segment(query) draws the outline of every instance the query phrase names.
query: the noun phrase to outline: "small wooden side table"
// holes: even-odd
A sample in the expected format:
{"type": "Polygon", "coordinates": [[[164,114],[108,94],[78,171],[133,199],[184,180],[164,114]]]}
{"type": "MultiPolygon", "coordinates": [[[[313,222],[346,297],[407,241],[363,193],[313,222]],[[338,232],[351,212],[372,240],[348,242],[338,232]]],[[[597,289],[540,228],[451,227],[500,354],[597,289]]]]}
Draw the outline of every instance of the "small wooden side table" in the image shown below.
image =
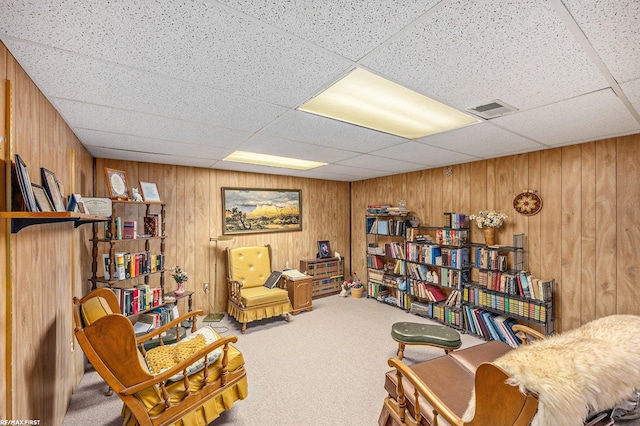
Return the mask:
{"type": "Polygon", "coordinates": [[[293,308],[292,314],[294,315],[305,310],[312,311],[312,292],[313,290],[312,277],[308,276],[297,278],[291,278],[284,275],[280,278],[284,280],[288,290],[289,298],[292,304],[293,308]]]}

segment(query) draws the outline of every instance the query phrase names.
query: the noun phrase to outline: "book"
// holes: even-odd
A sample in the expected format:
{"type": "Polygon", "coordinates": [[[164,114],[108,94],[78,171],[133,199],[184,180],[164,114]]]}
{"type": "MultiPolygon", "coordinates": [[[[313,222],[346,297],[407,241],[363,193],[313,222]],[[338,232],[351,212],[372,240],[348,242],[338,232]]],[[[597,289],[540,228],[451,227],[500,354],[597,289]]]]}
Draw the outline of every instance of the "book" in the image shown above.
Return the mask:
{"type": "Polygon", "coordinates": [[[123,238],[126,239],[136,239],[137,237],[137,221],[124,221],[123,230],[123,238]]]}
{"type": "Polygon", "coordinates": [[[114,275],[113,279],[118,280],[123,280],[126,278],[125,265],[125,252],[115,252],[114,267],[114,275]]]}
{"type": "Polygon", "coordinates": [[[123,235],[122,220],[120,216],[114,218],[115,230],[116,234],[115,239],[120,240],[123,238],[123,235]]]}
{"type": "Polygon", "coordinates": [[[158,231],[159,224],[157,215],[148,215],[144,217],[144,234],[154,237],[159,236],[159,229],[158,231]]]}
{"type": "Polygon", "coordinates": [[[109,280],[110,278],[110,270],[111,260],[108,253],[104,253],[102,256],[103,270],[103,275],[105,280],[109,280]]]}

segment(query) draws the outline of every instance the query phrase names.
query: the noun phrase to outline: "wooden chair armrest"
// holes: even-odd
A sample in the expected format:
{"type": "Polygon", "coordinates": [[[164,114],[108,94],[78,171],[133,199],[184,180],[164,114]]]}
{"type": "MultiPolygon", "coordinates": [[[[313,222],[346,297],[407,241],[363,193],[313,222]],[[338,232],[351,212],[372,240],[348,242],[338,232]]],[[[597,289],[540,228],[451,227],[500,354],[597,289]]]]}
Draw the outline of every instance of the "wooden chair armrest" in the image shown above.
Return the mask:
{"type": "Polygon", "coordinates": [[[529,344],[531,340],[530,336],[535,340],[542,340],[546,338],[546,336],[540,332],[529,327],[525,325],[519,324],[513,324],[512,329],[516,336],[522,340],[524,344],[529,344]]]}
{"type": "Polygon", "coordinates": [[[177,364],[171,368],[158,375],[154,375],[150,378],[134,385],[124,388],[119,393],[123,395],[130,395],[155,385],[158,385],[165,382],[171,377],[182,371],[186,376],[186,369],[200,359],[205,357],[205,364],[207,355],[218,348],[223,347],[222,366],[223,371],[227,369],[228,362],[227,353],[229,343],[237,343],[237,336],[222,337],[199,351],[195,354],[177,364]]]}
{"type": "Polygon", "coordinates": [[[228,280],[229,294],[229,299],[233,301],[237,305],[243,307],[241,297],[241,290],[243,286],[242,282],[234,280],[228,280]]]}
{"type": "MultiPolygon", "coordinates": [[[[398,399],[405,399],[402,383],[402,377],[406,378],[414,387],[418,394],[428,402],[436,413],[444,418],[450,425],[461,426],[465,423],[446,405],[442,401],[409,367],[397,358],[389,358],[388,365],[396,369],[396,373],[398,376],[398,399]]],[[[397,416],[396,407],[390,406],[385,400],[385,404],[397,416]]],[[[419,411],[419,402],[416,397],[415,406],[419,411]]],[[[400,403],[401,409],[407,404],[400,403]]]]}
{"type": "MultiPolygon", "coordinates": [[[[182,322],[191,319],[192,323],[191,331],[194,332],[196,331],[196,324],[197,316],[204,314],[203,310],[195,310],[182,315],[168,323],[145,334],[136,338],[136,344],[139,345],[157,336],[174,327],[178,328],[182,322]]],[[[179,336],[178,331],[175,336],[179,336]]]]}

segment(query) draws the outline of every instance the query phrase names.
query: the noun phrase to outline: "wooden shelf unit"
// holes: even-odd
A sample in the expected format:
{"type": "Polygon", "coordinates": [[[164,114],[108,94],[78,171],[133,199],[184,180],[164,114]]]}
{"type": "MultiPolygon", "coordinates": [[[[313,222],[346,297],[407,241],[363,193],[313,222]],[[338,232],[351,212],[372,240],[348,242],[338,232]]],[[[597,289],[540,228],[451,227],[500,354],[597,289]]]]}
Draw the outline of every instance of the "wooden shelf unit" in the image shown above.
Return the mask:
{"type": "Polygon", "coordinates": [[[300,271],[305,272],[312,277],[312,297],[315,298],[340,293],[344,279],[344,270],[343,259],[333,258],[315,258],[317,259],[300,260],[300,271]]]}

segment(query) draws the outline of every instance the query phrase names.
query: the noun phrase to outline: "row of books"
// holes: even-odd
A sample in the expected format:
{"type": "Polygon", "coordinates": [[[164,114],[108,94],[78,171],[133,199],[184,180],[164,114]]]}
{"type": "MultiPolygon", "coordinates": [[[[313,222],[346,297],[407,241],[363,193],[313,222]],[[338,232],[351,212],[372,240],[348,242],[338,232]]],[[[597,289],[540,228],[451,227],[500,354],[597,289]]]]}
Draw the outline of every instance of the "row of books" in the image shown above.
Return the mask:
{"type": "Polygon", "coordinates": [[[463,301],[469,304],[481,307],[486,307],[533,320],[542,322],[546,322],[547,316],[547,307],[543,302],[531,299],[523,299],[517,298],[476,287],[470,286],[465,286],[463,293],[463,301]]]}
{"type": "Polygon", "coordinates": [[[152,288],[147,284],[137,284],[130,288],[113,287],[112,289],[118,300],[122,315],[133,315],[160,305],[163,303],[162,296],[162,289],[158,288],[152,288]]]}
{"type": "Polygon", "coordinates": [[[467,244],[469,240],[469,230],[467,229],[459,230],[461,229],[437,229],[435,232],[435,239],[436,243],[443,245],[457,246],[467,244]]]}
{"type": "Polygon", "coordinates": [[[410,313],[420,316],[437,320],[443,323],[454,326],[455,328],[462,329],[464,328],[464,317],[459,309],[440,304],[426,303],[422,303],[414,300],[410,305],[410,313]]]}
{"type": "Polygon", "coordinates": [[[480,309],[464,305],[463,309],[465,320],[467,330],[488,340],[499,340],[514,348],[520,344],[520,340],[517,338],[512,330],[513,325],[517,323],[514,319],[480,309]]]}
{"type": "Polygon", "coordinates": [[[123,280],[146,274],[157,272],[164,270],[164,254],[161,253],[155,254],[144,252],[116,252],[112,259],[107,252],[102,255],[103,263],[103,275],[105,280],[123,280]],[[113,263],[113,278],[110,272],[113,263]]]}
{"type": "Polygon", "coordinates": [[[436,245],[407,242],[407,259],[414,262],[425,263],[430,265],[451,267],[452,268],[464,268],[469,266],[469,249],[465,247],[457,248],[447,248],[436,245]]]}
{"type": "Polygon", "coordinates": [[[389,243],[385,243],[385,256],[397,259],[405,259],[405,252],[403,244],[396,242],[389,243]]]}
{"type": "Polygon", "coordinates": [[[170,306],[162,306],[157,308],[152,311],[138,315],[135,323],[134,324],[134,330],[136,334],[142,333],[146,333],[156,328],[158,328],[166,324],[179,317],[178,309],[176,305],[170,306]]]}
{"type": "Polygon", "coordinates": [[[516,273],[511,273],[492,271],[480,271],[478,277],[479,281],[479,285],[488,289],[512,295],[516,295],[542,301],[548,300],[551,296],[552,289],[550,283],[542,280],[533,276],[527,272],[523,271],[516,273]]]}
{"type": "Polygon", "coordinates": [[[367,219],[367,233],[370,234],[384,235],[399,236],[403,237],[408,226],[408,221],[403,219],[384,219],[369,217],[367,219]]]}
{"type": "Polygon", "coordinates": [[[470,274],[469,270],[461,270],[445,268],[438,268],[435,270],[430,270],[428,266],[425,264],[408,263],[407,268],[409,275],[412,279],[422,281],[430,284],[434,284],[443,287],[455,287],[459,288],[461,285],[469,283],[470,274]]]}
{"type": "Polygon", "coordinates": [[[161,236],[161,216],[158,214],[149,214],[144,217],[144,234],[139,234],[138,221],[123,221],[121,217],[118,216],[113,219],[114,228],[112,232],[110,221],[105,222],[105,239],[114,239],[118,240],[127,239],[136,239],[139,237],[156,237],[161,236]]]}
{"type": "Polygon", "coordinates": [[[462,228],[466,228],[467,218],[465,214],[460,214],[445,212],[443,215],[443,226],[446,228],[452,228],[457,229],[462,228]]]}
{"type": "Polygon", "coordinates": [[[490,269],[500,271],[506,271],[507,267],[507,256],[503,255],[496,249],[491,249],[483,247],[478,247],[474,249],[474,259],[473,263],[477,268],[486,269],[490,269]]]}

